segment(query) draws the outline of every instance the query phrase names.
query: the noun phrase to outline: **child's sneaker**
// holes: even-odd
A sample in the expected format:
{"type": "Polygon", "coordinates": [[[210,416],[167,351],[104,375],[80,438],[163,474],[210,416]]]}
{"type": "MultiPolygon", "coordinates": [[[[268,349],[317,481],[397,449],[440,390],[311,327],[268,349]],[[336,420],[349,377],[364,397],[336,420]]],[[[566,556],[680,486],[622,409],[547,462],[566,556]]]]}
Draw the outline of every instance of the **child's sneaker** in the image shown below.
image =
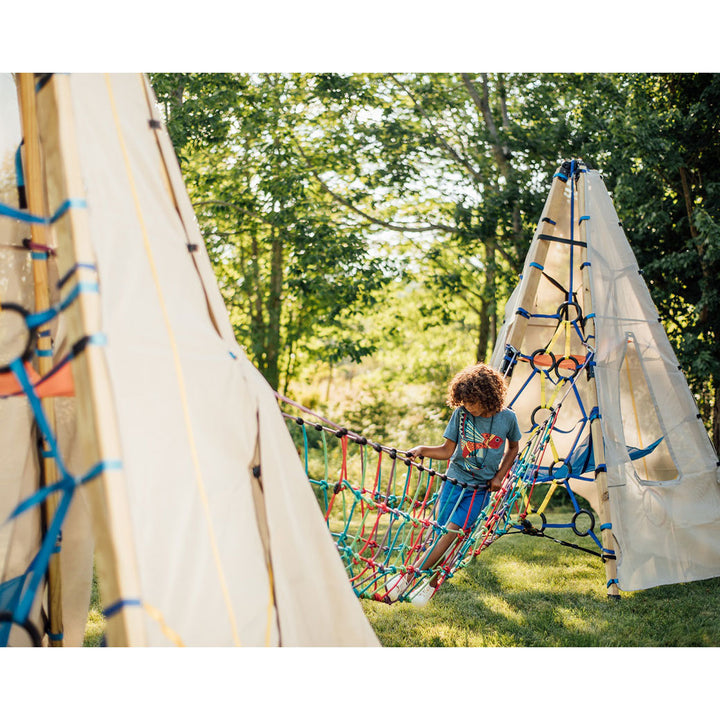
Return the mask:
{"type": "Polygon", "coordinates": [[[412,604],[416,607],[424,607],[429,601],[437,588],[432,587],[428,581],[428,583],[422,584],[410,599],[412,604]]]}
{"type": "Polygon", "coordinates": [[[396,574],[388,578],[385,583],[385,588],[387,593],[386,597],[391,602],[395,602],[407,588],[409,584],[409,582],[407,578],[401,574],[396,574]]]}

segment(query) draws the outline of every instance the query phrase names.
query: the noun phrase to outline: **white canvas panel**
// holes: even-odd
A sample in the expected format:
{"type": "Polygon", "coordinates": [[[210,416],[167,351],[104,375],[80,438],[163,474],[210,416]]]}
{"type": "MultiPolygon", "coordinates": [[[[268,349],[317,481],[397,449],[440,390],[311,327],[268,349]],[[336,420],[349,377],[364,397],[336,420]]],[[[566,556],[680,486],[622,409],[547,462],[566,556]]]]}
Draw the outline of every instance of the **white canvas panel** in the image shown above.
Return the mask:
{"type": "MultiPolygon", "coordinates": [[[[580,172],[579,181],[585,188],[584,208],[578,190],[572,195],[570,183],[553,185],[524,265],[522,277],[506,307],[505,319],[491,362],[501,368],[510,338],[524,356],[549,345],[558,320],[522,317],[516,313],[554,314],[564,294],[543,276],[533,286],[531,276],[538,278],[538,267],[576,294],[577,302],[586,314],[581,246],[540,240],[539,234],[580,241],[582,228],[586,233],[592,307],[595,318],[595,337],[588,339],[596,354],[597,404],[601,420],[612,529],[618,557],[619,588],[633,590],[720,575],[720,499],[717,460],[691,394],[599,172],[580,172]],[[657,448],[643,458],[630,459],[630,448],[647,448],[660,438],[657,448]]],[[[547,404],[549,385],[545,380],[544,396],[539,374],[530,380],[531,368],[524,359],[516,364],[509,383],[508,397],[517,413],[525,441],[531,428],[530,415],[539,404],[547,404]]],[[[573,394],[564,400],[556,423],[566,431],[582,418],[581,406],[587,414],[596,402],[584,373],[576,379],[573,394]]],[[[574,492],[588,499],[597,513],[601,505],[596,483],[573,478],[569,483],[574,492]]],[[[553,441],[559,457],[566,455],[568,438],[554,434],[553,441]]],[[[586,348],[573,336],[569,345],[571,354],[585,355],[586,348]]],[[[558,355],[567,354],[567,346],[558,341],[558,355]]],[[[563,397],[562,392],[552,398],[552,405],[563,397]]]]}
{"type": "Polygon", "coordinates": [[[209,313],[206,293],[213,294],[212,311],[219,314],[218,291],[207,286],[209,274],[188,251],[187,243],[202,242],[182,220],[176,208],[178,186],[174,196],[167,184],[168,171],[162,163],[143,79],[138,76],[73,76],[72,87],[91,227],[96,249],[109,368],[115,395],[134,534],[149,644],[169,644],[179,637],[186,645],[347,644],[377,643],[350,588],[317,507],[308,515],[307,497],[314,501],[309,484],[297,471],[300,462],[281,437],[286,428],[273,427],[260,447],[269,446],[272,473],[262,470],[270,529],[271,574],[258,516],[257,491],[253,489],[252,470],[258,434],[258,410],[275,401],[270,388],[258,393],[259,373],[246,361],[235,341],[220,335],[209,313]],[[321,614],[320,593],[337,585],[340,601],[328,617],[321,614]],[[291,547],[304,548],[287,564],[283,554],[291,547]],[[302,609],[283,615],[285,603],[302,609]],[[272,608],[276,595],[280,616],[272,608]],[[276,453],[277,442],[285,451],[276,453]]]}
{"type": "MultiPolygon", "coordinates": [[[[710,577],[720,574],[720,494],[717,461],[693,399],[612,204],[598,172],[587,172],[588,255],[591,262],[592,293],[597,320],[597,381],[608,473],[613,529],[619,548],[618,576],[621,589],[631,590],[710,577]],[[625,446],[640,443],[637,418],[647,434],[662,432],[666,440],[658,457],[664,468],[648,477],[638,461],[631,462],[625,446]],[[669,467],[672,460],[680,473],[674,479],[669,467]]],[[[645,437],[645,446],[656,437],[645,437]]]]}

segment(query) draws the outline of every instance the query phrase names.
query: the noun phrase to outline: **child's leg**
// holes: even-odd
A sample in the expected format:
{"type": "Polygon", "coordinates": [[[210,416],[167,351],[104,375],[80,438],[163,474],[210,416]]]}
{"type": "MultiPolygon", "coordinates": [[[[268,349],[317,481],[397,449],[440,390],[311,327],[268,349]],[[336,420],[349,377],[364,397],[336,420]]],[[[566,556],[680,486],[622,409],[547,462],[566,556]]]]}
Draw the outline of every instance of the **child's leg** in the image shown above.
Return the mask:
{"type": "MultiPolygon", "coordinates": [[[[438,502],[445,500],[437,519],[441,525],[445,525],[447,532],[441,536],[421,560],[418,570],[424,570],[431,569],[441,561],[456,540],[460,530],[472,526],[478,516],[488,501],[490,493],[486,490],[466,491],[460,491],[456,488],[447,488],[450,492],[446,492],[444,487],[438,502]]],[[[437,587],[439,580],[440,574],[435,572],[430,581],[431,587],[437,587]]]]}
{"type": "MultiPolygon", "coordinates": [[[[456,539],[460,526],[450,521],[447,525],[448,532],[441,537],[430,549],[423,558],[418,568],[420,570],[425,570],[433,568],[443,557],[452,544],[456,539]]],[[[430,582],[431,587],[436,587],[439,579],[439,574],[435,573],[430,582]]]]}

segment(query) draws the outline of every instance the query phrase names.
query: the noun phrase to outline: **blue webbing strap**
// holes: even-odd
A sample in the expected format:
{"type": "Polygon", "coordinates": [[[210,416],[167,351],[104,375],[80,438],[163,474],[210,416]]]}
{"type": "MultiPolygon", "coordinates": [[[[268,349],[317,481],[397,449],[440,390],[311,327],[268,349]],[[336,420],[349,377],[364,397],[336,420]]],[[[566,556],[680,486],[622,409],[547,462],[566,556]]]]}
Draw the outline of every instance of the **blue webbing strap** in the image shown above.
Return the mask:
{"type": "Polygon", "coordinates": [[[39,428],[46,441],[50,447],[50,451],[64,480],[72,477],[63,464],[60,455],[56,440],[52,432],[40,399],[36,393],[21,359],[16,357],[9,365],[27,397],[39,428]]]}
{"type": "Polygon", "coordinates": [[[76,272],[80,269],[88,269],[97,272],[97,268],[95,264],[89,263],[79,262],[72,266],[63,276],[57,283],[57,286],[60,290],[74,274],[76,272]]]}
{"type": "Polygon", "coordinates": [[[78,297],[81,292],[99,292],[99,287],[97,283],[83,283],[81,282],[71,291],[65,299],[43,311],[27,316],[26,323],[28,328],[33,329],[41,326],[49,322],[70,305],[78,297]]]}
{"type": "Polygon", "coordinates": [[[29,571],[29,581],[18,600],[13,613],[13,619],[21,624],[27,620],[38,589],[49,563],[50,556],[55,552],[60,533],[74,493],[75,487],[90,481],[106,469],[116,469],[122,466],[120,461],[106,461],[96,464],[90,471],[80,478],[73,477],[64,466],[58,451],[56,440],[51,432],[40,401],[34,390],[24,367],[20,359],[15,359],[9,364],[27,395],[39,427],[51,449],[52,455],[63,478],[57,482],[39,490],[35,494],[18,505],[9,518],[7,522],[40,503],[52,492],[61,491],[61,496],[57,508],[38,552],[32,562],[29,571]]]}
{"type": "Polygon", "coordinates": [[[49,217],[38,216],[2,203],[0,203],[0,216],[5,216],[9,218],[30,224],[51,225],[61,218],[66,212],[72,208],[87,208],[87,202],[83,199],[68,199],[49,217]]]}
{"type": "Polygon", "coordinates": [[[121,599],[102,610],[104,618],[108,619],[119,612],[122,608],[127,606],[142,607],[142,601],[139,599],[121,599]]]}
{"type": "Polygon", "coordinates": [[[110,470],[117,470],[122,469],[122,462],[119,460],[108,460],[99,462],[89,470],[86,474],[79,477],[68,476],[50,485],[41,488],[17,505],[8,518],[6,522],[14,519],[23,513],[40,504],[54,492],[63,491],[74,491],[75,487],[80,486],[94,479],[103,472],[110,470]]]}

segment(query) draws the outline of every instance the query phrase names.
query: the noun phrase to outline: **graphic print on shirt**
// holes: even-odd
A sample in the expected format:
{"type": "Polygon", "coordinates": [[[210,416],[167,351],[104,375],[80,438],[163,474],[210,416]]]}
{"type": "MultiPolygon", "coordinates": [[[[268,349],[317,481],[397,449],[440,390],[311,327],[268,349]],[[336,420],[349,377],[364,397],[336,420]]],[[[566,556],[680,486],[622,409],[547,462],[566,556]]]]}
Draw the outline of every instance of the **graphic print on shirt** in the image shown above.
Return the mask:
{"type": "Polygon", "coordinates": [[[477,430],[472,422],[468,422],[469,414],[464,412],[461,420],[459,437],[465,469],[469,471],[477,470],[482,464],[478,465],[478,460],[482,463],[486,454],[488,449],[496,449],[500,448],[503,442],[502,438],[491,433],[482,433],[477,430]]]}

